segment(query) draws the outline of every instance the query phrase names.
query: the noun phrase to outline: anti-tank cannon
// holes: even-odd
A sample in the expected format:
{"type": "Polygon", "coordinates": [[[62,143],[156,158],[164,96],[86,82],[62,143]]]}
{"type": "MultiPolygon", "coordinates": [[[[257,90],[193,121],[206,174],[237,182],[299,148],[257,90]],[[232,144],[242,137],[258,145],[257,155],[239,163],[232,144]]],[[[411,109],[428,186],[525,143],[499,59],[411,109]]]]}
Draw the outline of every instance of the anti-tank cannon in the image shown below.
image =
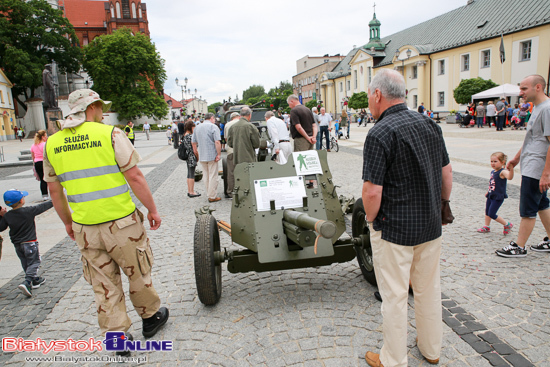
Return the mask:
{"type": "Polygon", "coordinates": [[[294,152],[285,165],[279,165],[272,161],[238,164],[235,169],[235,184],[230,219],[230,223],[216,220],[207,207],[197,212],[194,243],[195,278],[200,301],[207,305],[216,304],[222,295],[221,263],[227,262],[227,268],[230,273],[261,272],[322,266],[350,261],[357,256],[363,276],[372,284],[376,284],[372,262],[369,232],[365,222],[365,213],[361,199],[355,203],[351,220],[352,236],[346,235],[346,220],[341,200],[338,196],[328,165],[325,151],[294,152]],[[219,229],[228,234],[233,242],[245,248],[235,250],[221,249],[219,229]]]}

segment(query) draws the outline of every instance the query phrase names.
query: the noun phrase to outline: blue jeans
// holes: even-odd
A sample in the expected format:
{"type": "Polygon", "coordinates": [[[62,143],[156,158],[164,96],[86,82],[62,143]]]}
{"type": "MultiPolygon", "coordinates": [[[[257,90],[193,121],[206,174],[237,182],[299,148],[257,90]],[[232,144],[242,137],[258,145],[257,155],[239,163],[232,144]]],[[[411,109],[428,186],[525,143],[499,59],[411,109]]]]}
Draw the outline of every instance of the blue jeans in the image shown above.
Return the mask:
{"type": "Polygon", "coordinates": [[[329,126],[320,126],[320,140],[322,140],[324,134],[326,137],[326,144],[325,146],[328,151],[330,148],[330,143],[329,130],[329,126]]]}
{"type": "Polygon", "coordinates": [[[37,276],[38,271],[41,263],[40,255],[38,246],[38,242],[27,242],[23,243],[15,244],[16,253],[20,260],[23,269],[25,273],[25,279],[30,285],[32,282],[37,276]]]}
{"type": "Polygon", "coordinates": [[[496,124],[497,130],[503,130],[504,125],[505,121],[505,115],[501,115],[503,116],[496,116],[497,120],[496,124]]]}
{"type": "Polygon", "coordinates": [[[483,127],[483,122],[484,118],[482,117],[477,117],[476,119],[476,123],[478,127],[479,129],[479,127],[483,127]]]}
{"type": "Polygon", "coordinates": [[[319,129],[316,136],[316,150],[320,150],[321,148],[320,135],[321,133],[319,129]]]}

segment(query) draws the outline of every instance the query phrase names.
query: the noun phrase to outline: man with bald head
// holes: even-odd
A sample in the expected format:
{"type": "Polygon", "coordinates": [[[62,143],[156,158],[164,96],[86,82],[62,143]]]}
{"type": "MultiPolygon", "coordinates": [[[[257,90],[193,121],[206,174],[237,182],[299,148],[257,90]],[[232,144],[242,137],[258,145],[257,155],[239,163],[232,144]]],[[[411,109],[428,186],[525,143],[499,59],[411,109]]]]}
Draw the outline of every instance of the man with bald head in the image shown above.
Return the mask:
{"type": "Polygon", "coordinates": [[[385,69],[377,72],[368,88],[369,108],[377,123],[369,132],[365,141],[363,153],[363,186],[362,197],[366,215],[366,224],[369,228],[375,274],[380,293],[384,301],[381,308],[383,319],[383,346],[379,354],[368,351],[364,357],[370,366],[407,366],[407,304],[409,279],[414,290],[414,300],[418,349],[428,362],[434,364],[439,363],[442,341],[442,319],[440,277],[440,258],[442,235],[441,202],[449,199],[452,185],[452,171],[441,129],[436,123],[426,116],[408,109],[405,103],[405,81],[399,72],[385,69]]]}
{"type": "Polygon", "coordinates": [[[526,244],[535,225],[537,213],[539,215],[547,233],[546,237],[536,245],[530,245],[531,250],[538,252],[550,252],[550,203],[546,193],[550,185],[550,134],[550,98],[544,94],[546,83],[543,77],[539,75],[532,75],[523,79],[520,84],[520,96],[527,102],[533,103],[534,107],[530,118],[527,124],[527,131],[522,148],[517,153],[513,159],[509,161],[506,168],[511,171],[520,162],[522,178],[520,193],[520,215],[521,219],[517,241],[511,241],[509,245],[496,251],[497,255],[504,257],[525,257],[527,253],[526,244]]]}

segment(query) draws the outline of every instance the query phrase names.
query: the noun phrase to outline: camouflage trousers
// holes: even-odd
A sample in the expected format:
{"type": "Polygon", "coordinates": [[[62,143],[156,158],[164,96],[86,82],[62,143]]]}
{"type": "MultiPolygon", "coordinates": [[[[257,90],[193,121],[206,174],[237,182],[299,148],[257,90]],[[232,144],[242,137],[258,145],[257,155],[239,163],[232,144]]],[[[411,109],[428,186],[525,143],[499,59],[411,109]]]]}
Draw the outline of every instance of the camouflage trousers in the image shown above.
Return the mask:
{"type": "Polygon", "coordinates": [[[103,334],[108,331],[127,331],[132,324],[126,310],[125,297],[122,285],[120,269],[128,276],[129,283],[130,299],[137,313],[144,319],[153,316],[160,307],[160,299],[152,284],[151,273],[151,268],[153,264],[153,256],[145,228],[143,224],[143,215],[137,208],[134,213],[121,219],[93,226],[84,226],[73,222],[72,226],[77,243],[82,255],[83,271],[85,280],[92,285],[94,291],[99,325],[103,334]]]}

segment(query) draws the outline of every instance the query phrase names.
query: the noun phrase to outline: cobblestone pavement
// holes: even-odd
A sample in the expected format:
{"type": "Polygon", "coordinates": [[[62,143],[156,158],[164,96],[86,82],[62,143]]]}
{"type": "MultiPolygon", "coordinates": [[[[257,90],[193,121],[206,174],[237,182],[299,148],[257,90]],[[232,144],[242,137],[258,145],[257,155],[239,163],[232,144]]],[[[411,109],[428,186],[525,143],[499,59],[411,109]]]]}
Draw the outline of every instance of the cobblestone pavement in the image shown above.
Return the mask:
{"type": "MultiPolygon", "coordinates": [[[[155,256],[153,281],[163,303],[169,307],[171,315],[169,322],[154,338],[160,340],[174,340],[174,352],[133,353],[135,357],[147,357],[143,365],[184,366],[366,366],[363,356],[367,350],[378,351],[382,344],[380,305],[373,297],[374,288],[364,280],[355,260],[348,263],[316,268],[260,273],[230,274],[223,265],[223,291],[221,300],[216,306],[206,307],[197,299],[193,265],[194,210],[208,203],[205,198],[190,199],[186,195],[186,167],[172,155],[147,175],[163,220],[160,231],[148,231],[155,256]]],[[[456,218],[455,223],[445,227],[441,261],[444,317],[444,340],[440,366],[489,366],[493,365],[550,366],[550,280],[548,274],[548,254],[530,253],[523,259],[498,258],[493,251],[516,237],[518,221],[518,186],[510,185],[509,196],[499,214],[517,224],[510,235],[504,237],[498,225],[493,225],[493,233],[479,234],[474,230],[482,224],[487,180],[464,172],[455,172],[451,205],[456,218]]],[[[15,286],[20,275],[0,289],[0,330],[3,336],[50,340],[99,338],[92,288],[80,276],[78,251],[72,241],[64,241],[44,255],[44,275],[49,277],[48,287],[38,289],[31,300],[21,296],[15,286]]],[[[361,150],[343,146],[339,153],[329,153],[329,163],[339,194],[361,196],[361,150]]],[[[30,357],[39,357],[38,352],[0,354],[0,364],[12,366],[27,365],[75,365],[70,360],[63,363],[25,361],[30,357]]],[[[409,366],[427,366],[416,346],[413,298],[409,296],[409,366]]],[[[229,221],[231,201],[225,200],[210,205],[216,218],[229,221]]],[[[134,325],[130,330],[136,339],[142,340],[140,319],[134,311],[129,311],[134,325]]],[[[47,357],[98,357],[107,353],[51,353],[47,357]]],[[[537,242],[545,236],[542,226],[538,221],[529,243],[537,242]]],[[[231,246],[229,236],[221,234],[222,246],[231,246]]],[[[198,191],[204,193],[204,182],[197,184],[198,191]]],[[[98,363],[82,363],[93,367],[98,363]]]]}

